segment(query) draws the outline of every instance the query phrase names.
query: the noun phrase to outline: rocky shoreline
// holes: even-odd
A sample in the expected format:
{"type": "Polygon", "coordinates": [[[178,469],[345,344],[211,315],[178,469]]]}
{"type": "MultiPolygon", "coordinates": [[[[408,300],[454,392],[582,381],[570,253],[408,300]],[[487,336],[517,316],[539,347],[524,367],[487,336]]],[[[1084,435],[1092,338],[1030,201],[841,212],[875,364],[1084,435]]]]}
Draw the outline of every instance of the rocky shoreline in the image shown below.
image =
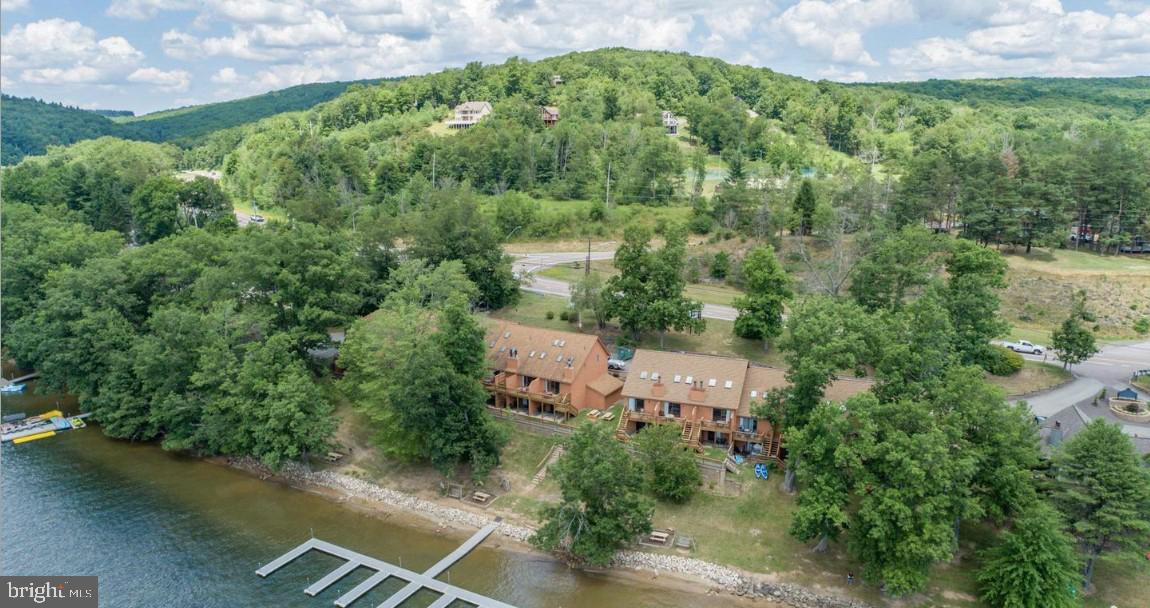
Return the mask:
{"type": "MultiPolygon", "coordinates": [[[[794,585],[761,581],[736,569],[689,557],[622,549],[615,555],[612,566],[656,573],[671,573],[706,580],[718,591],[741,596],[760,597],[799,608],[871,608],[867,603],[819,594],[794,585]]],[[[295,485],[313,485],[337,491],[345,495],[376,502],[447,525],[458,525],[479,528],[492,523],[492,517],[452,507],[380,486],[356,477],[331,471],[311,471],[296,463],[288,463],[278,471],[273,471],[252,458],[233,458],[227,460],[228,465],[265,478],[274,477],[295,485]]],[[[498,533],[518,542],[527,543],[535,529],[500,521],[498,533]]]]}

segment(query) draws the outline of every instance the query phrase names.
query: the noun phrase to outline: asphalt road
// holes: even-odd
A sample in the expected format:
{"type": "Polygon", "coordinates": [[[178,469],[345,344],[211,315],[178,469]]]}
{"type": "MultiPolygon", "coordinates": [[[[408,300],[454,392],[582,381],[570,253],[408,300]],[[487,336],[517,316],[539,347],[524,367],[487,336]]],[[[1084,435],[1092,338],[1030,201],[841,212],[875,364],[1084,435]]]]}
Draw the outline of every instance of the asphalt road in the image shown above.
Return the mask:
{"type": "MultiPolygon", "coordinates": [[[[570,284],[564,281],[538,276],[538,271],[557,265],[586,260],[588,253],[584,252],[519,253],[511,254],[516,258],[512,269],[525,279],[521,287],[523,291],[566,298],[570,296],[570,284]]],[[[734,321],[738,315],[734,307],[704,303],[702,313],[704,318],[729,321],[734,321]]],[[[613,260],[615,251],[592,251],[590,254],[592,261],[613,260]]]]}

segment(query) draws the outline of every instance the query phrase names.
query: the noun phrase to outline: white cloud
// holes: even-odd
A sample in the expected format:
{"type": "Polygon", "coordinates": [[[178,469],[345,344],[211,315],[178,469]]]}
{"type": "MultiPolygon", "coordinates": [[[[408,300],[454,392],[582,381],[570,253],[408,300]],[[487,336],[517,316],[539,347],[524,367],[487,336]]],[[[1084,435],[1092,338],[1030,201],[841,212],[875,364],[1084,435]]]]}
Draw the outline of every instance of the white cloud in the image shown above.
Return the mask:
{"type": "Polygon", "coordinates": [[[231,67],[220,68],[211,78],[211,81],[218,84],[233,84],[239,82],[239,75],[235,69],[231,67]]]}
{"type": "Polygon", "coordinates": [[[144,20],[154,18],[160,11],[183,10],[191,10],[196,8],[199,3],[194,0],[113,0],[106,11],[109,16],[138,20],[144,20]]]}
{"type": "Polygon", "coordinates": [[[183,92],[188,90],[191,80],[191,74],[184,70],[174,70],[166,71],[151,67],[136,69],[126,78],[130,82],[141,83],[153,85],[160,91],[169,92],[183,92]]]}
{"type": "Polygon", "coordinates": [[[0,3],[0,10],[5,12],[12,11],[22,10],[28,7],[28,0],[4,0],[4,2],[0,3]]]}
{"type": "Polygon", "coordinates": [[[823,79],[839,82],[863,82],[867,80],[867,73],[862,70],[853,70],[847,71],[835,66],[827,66],[829,67],[818,70],[817,75],[823,79]]]}
{"type": "Polygon", "coordinates": [[[869,53],[863,41],[863,34],[868,30],[876,27],[911,21],[917,16],[915,6],[908,0],[874,0],[865,2],[861,0],[801,0],[772,21],[772,26],[800,47],[813,51],[822,58],[838,64],[866,66],[877,66],[878,62],[869,53]]]}
{"type": "Polygon", "coordinates": [[[918,41],[909,47],[891,49],[890,54],[891,65],[903,71],[900,76],[910,78],[981,77],[1011,75],[1071,75],[1082,76],[1145,73],[1150,61],[1150,9],[1133,16],[1121,13],[1109,16],[1088,10],[1065,12],[1055,3],[1044,2],[1028,7],[1011,6],[991,17],[988,22],[996,25],[970,31],[963,37],[933,37],[918,41]],[[1024,13],[1031,17],[1025,24],[1009,23],[1012,18],[1024,13]]]}

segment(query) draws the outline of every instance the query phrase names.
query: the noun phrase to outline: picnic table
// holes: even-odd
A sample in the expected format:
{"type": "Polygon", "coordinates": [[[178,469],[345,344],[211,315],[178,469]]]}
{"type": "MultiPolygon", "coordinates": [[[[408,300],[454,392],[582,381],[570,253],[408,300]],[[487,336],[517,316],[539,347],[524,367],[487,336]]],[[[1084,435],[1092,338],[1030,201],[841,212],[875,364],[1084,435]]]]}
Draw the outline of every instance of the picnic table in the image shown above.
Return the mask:
{"type": "Polygon", "coordinates": [[[481,491],[475,491],[472,496],[472,500],[479,503],[487,503],[492,497],[491,495],[485,492],[481,491]]]}
{"type": "Polygon", "coordinates": [[[615,414],[610,412],[608,412],[601,417],[602,420],[606,421],[610,421],[614,419],[615,418],[615,414]]]}
{"type": "Polygon", "coordinates": [[[344,454],[337,452],[328,452],[325,457],[328,462],[334,462],[338,461],[344,457],[344,454]]]}
{"type": "Polygon", "coordinates": [[[660,531],[652,531],[649,536],[649,541],[660,544],[664,544],[668,541],[669,535],[668,533],[660,531]]]}

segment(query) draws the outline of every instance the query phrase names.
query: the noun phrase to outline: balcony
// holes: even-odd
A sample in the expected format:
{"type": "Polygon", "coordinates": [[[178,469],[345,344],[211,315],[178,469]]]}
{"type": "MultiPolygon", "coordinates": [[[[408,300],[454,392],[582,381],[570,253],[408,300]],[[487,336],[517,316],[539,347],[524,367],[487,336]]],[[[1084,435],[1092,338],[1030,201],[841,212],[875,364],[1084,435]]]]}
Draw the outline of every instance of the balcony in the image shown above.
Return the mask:
{"type": "Polygon", "coordinates": [[[722,432],[731,432],[731,423],[729,419],[725,421],[708,420],[704,419],[699,422],[702,429],[706,430],[722,432]]]}
{"type": "Polygon", "coordinates": [[[754,443],[762,443],[765,437],[765,431],[761,430],[749,431],[744,431],[736,430],[733,434],[733,438],[738,441],[744,441],[754,443]]]}
{"type": "Polygon", "coordinates": [[[633,421],[637,421],[649,423],[659,423],[664,422],[663,418],[659,415],[642,411],[629,411],[629,419],[633,421]]]}

